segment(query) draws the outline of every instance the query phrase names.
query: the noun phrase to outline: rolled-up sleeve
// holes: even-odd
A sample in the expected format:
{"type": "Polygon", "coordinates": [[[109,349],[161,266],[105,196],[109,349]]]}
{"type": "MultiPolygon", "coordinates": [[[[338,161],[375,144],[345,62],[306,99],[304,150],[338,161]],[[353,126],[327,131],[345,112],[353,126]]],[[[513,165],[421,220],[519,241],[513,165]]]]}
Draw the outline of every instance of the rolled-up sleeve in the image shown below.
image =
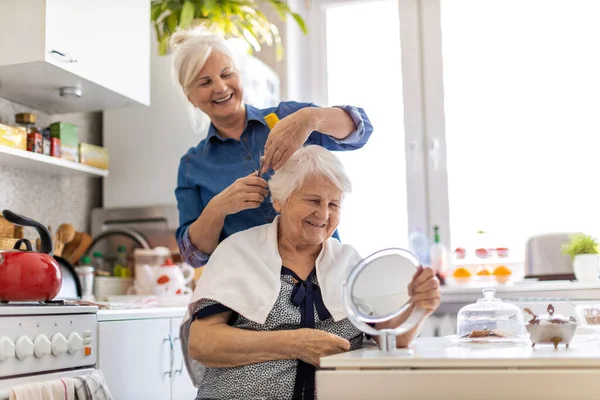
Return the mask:
{"type": "Polygon", "coordinates": [[[195,268],[201,267],[205,265],[209,260],[210,256],[196,248],[189,238],[189,227],[186,227],[180,239],[178,239],[178,244],[181,255],[183,260],[190,265],[195,268]]]}
{"type": "Polygon", "coordinates": [[[333,106],[342,109],[351,117],[356,127],[356,129],[343,139],[338,139],[330,136],[332,140],[340,144],[357,144],[361,147],[367,142],[373,130],[371,122],[363,109],[348,105],[333,106]]]}
{"type": "MultiPolygon", "coordinates": [[[[333,107],[343,109],[350,117],[357,128],[342,140],[317,131],[312,132],[307,141],[307,144],[316,144],[333,151],[344,151],[360,149],[367,143],[373,131],[371,122],[364,110],[358,107],[347,105],[338,105],[333,107]]],[[[311,104],[309,106],[317,107],[315,104],[311,104]]]]}
{"type": "Polygon", "coordinates": [[[204,266],[209,259],[209,255],[197,249],[191,241],[189,235],[189,226],[200,216],[203,211],[204,207],[200,194],[200,189],[191,185],[188,177],[190,158],[189,152],[181,159],[177,179],[178,184],[175,193],[179,215],[179,226],[176,232],[176,237],[181,256],[184,261],[195,268],[204,266]]]}

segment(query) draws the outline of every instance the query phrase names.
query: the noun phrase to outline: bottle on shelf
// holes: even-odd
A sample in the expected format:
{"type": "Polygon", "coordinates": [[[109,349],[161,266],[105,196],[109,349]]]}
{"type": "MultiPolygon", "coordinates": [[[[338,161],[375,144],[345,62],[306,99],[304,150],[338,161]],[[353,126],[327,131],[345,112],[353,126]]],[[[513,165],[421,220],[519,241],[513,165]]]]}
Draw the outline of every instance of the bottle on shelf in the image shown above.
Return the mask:
{"type": "Polygon", "coordinates": [[[430,248],[431,266],[438,276],[440,278],[444,279],[447,275],[449,273],[450,263],[449,255],[446,246],[442,243],[441,243],[439,231],[439,226],[434,226],[434,239],[432,244],[430,248]]]}
{"type": "Polygon", "coordinates": [[[125,246],[119,244],[118,248],[118,252],[114,268],[114,276],[119,277],[127,278],[132,276],[127,257],[127,251],[125,246]]]}
{"type": "Polygon", "coordinates": [[[431,261],[430,259],[429,246],[429,240],[426,234],[422,230],[418,229],[410,233],[410,248],[413,253],[418,257],[422,265],[430,265],[431,261]]]}
{"type": "Polygon", "coordinates": [[[95,274],[98,276],[111,276],[110,266],[105,260],[102,252],[96,251],[92,255],[91,264],[94,268],[95,274]]]}

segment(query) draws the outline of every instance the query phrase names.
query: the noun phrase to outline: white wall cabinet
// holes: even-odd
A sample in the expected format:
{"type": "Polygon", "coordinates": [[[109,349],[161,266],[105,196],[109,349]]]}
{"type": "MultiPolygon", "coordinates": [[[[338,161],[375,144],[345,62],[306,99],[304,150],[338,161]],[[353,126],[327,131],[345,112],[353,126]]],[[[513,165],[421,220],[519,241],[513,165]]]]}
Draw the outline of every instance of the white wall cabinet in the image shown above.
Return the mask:
{"type": "Polygon", "coordinates": [[[50,113],[92,111],[123,107],[129,105],[148,105],[150,98],[150,1],[144,0],[1,0],[0,5],[0,25],[7,34],[0,36],[0,96],[19,103],[50,113]],[[60,87],[78,87],[82,93],[80,98],[60,97],[59,92],[60,87]]]}
{"type": "Polygon", "coordinates": [[[99,322],[99,351],[97,367],[103,372],[108,386],[115,400],[166,400],[191,400],[197,396],[197,389],[193,386],[184,364],[179,337],[179,325],[182,318],[150,318],[148,319],[134,319],[99,322]]]}

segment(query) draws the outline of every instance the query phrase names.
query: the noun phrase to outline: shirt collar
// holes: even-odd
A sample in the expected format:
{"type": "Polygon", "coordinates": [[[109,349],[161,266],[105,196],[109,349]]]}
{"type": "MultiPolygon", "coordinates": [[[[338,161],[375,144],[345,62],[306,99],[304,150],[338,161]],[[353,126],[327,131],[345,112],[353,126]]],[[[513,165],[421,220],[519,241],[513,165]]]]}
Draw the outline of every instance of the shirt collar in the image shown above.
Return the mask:
{"type": "MultiPolygon", "coordinates": [[[[256,108],[247,104],[245,104],[246,111],[246,115],[245,130],[247,129],[249,121],[257,121],[263,125],[268,126],[264,118],[264,111],[256,108]]],[[[222,141],[227,140],[219,136],[218,132],[212,122],[211,122],[208,130],[207,139],[214,137],[222,141]]]]}

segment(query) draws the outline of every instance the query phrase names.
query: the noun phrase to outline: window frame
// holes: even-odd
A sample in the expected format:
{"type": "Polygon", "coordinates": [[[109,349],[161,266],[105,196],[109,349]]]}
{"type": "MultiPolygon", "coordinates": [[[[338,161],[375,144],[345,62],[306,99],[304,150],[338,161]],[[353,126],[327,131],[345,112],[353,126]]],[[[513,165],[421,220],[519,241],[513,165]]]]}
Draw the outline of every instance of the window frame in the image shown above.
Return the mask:
{"type": "MultiPolygon", "coordinates": [[[[398,0],[400,27],[400,31],[404,116],[405,149],[407,194],[408,234],[418,229],[427,233],[429,237],[433,238],[433,225],[439,225],[443,240],[449,246],[448,224],[449,220],[447,190],[444,196],[439,192],[447,187],[447,177],[445,173],[445,156],[443,106],[443,97],[433,101],[438,87],[427,83],[427,75],[439,74],[441,85],[441,29],[439,25],[439,0],[398,0]],[[427,52],[424,48],[425,41],[435,42],[436,32],[430,25],[435,22],[437,8],[438,24],[437,31],[439,35],[439,73],[435,63],[428,64],[436,59],[434,52],[435,46],[430,45],[427,52]],[[434,152],[429,150],[433,142],[440,143],[436,150],[441,170],[432,168],[434,152]],[[441,118],[431,118],[428,114],[437,112],[441,109],[442,113],[441,118]]],[[[378,0],[320,0],[312,3],[307,11],[308,45],[310,52],[308,59],[308,76],[312,89],[311,96],[317,104],[328,105],[327,84],[326,8],[378,0]]],[[[378,38],[374,45],[385,46],[385,39],[378,38]]],[[[393,174],[390,179],[392,185],[394,181],[393,174]]],[[[387,173],[390,171],[379,171],[379,173],[387,173]]],[[[373,132],[377,135],[377,126],[373,132]]]]}

